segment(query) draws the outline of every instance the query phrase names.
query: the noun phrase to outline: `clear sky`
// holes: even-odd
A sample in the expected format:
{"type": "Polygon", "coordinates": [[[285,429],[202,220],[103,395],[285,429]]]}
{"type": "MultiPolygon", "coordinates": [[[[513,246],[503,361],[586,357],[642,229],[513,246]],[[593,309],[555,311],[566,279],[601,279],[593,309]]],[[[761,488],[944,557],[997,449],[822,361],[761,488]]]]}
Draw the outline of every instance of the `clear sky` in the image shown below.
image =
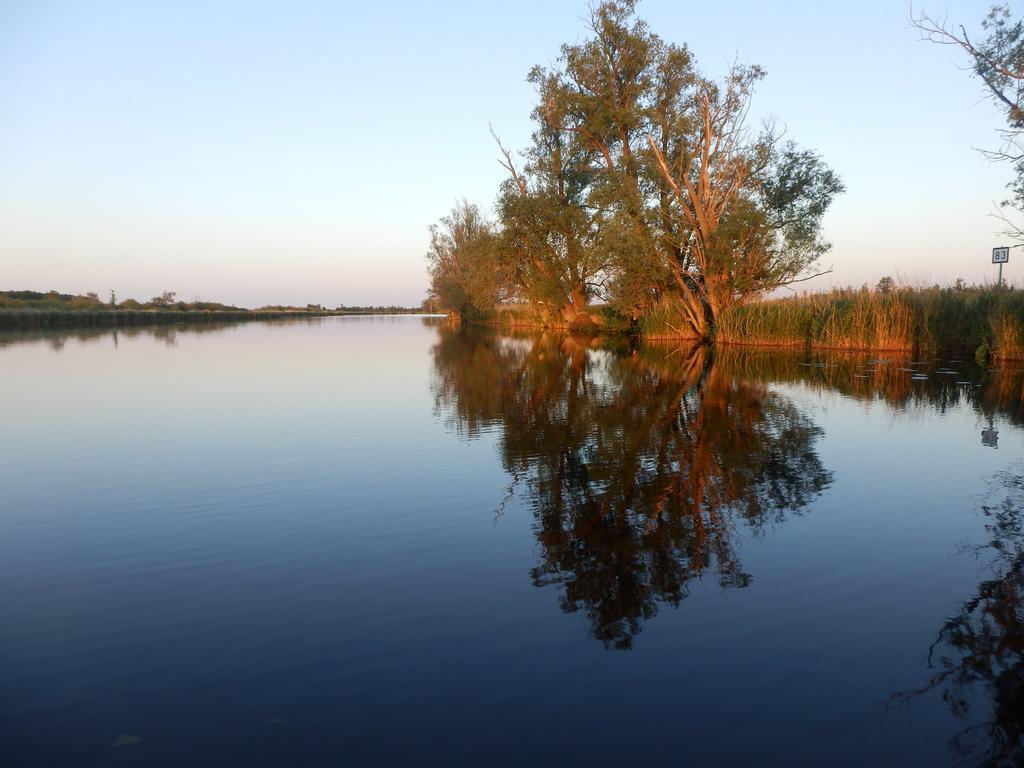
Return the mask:
{"type": "MultiPolygon", "coordinates": [[[[514,3],[470,2],[61,2],[0,0],[0,288],[107,292],[143,300],[168,288],[184,299],[216,299],[252,306],[270,303],[418,304],[425,294],[427,227],[463,196],[490,210],[502,172],[487,123],[513,148],[526,145],[534,93],[524,79],[530,65],[554,61],[560,44],[583,38],[586,0],[522,0],[514,3]]],[[[995,147],[1002,117],[964,70],[956,50],[917,41],[902,0],[864,0],[858,3],[644,0],[639,12],[664,39],[689,44],[704,72],[719,74],[735,56],[767,68],[755,105],[755,117],[773,115],[800,144],[818,149],[848,186],[825,220],[833,274],[808,286],[859,284],[890,273],[912,283],[995,279],[989,255],[1002,226],[989,215],[1010,174],[979,156],[976,147],[995,147]]],[[[988,3],[928,0],[922,6],[976,30],[988,3]]],[[[1005,275],[1024,284],[1024,253],[1014,251],[1005,275]]]]}

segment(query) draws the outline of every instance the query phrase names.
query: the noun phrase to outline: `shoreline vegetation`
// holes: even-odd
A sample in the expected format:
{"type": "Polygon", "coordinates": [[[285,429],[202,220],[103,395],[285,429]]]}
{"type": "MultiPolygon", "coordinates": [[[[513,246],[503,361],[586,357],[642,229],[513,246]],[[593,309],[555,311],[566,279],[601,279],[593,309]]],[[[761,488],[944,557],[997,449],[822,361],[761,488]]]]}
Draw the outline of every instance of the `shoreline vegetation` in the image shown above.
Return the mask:
{"type": "Polygon", "coordinates": [[[508,150],[493,129],[497,160],[507,172],[494,197],[493,218],[469,201],[461,201],[432,227],[426,256],[431,282],[426,303],[455,320],[562,329],[594,335],[626,335],[647,339],[683,339],[734,345],[904,351],[950,351],[982,359],[1024,359],[1024,292],[1002,287],[968,286],[902,288],[887,276],[873,289],[840,289],[785,298],[766,298],[832,270],[819,262],[831,247],[822,235],[822,220],[844,184],[818,153],[790,141],[770,122],[758,127],[748,121],[755,90],[766,74],[760,67],[735,62],[718,78],[703,72],[687,45],[662,39],[636,13],[636,0],[608,0],[592,6],[581,38],[562,46],[552,64],[532,68],[526,78],[536,91],[532,136],[523,151],[508,150]]]}
{"type": "MultiPolygon", "coordinates": [[[[735,306],[721,316],[714,342],[732,346],[965,354],[978,360],[1024,360],[1024,292],[1010,287],[956,285],[951,288],[896,288],[883,281],[887,289],[849,288],[782,298],[769,298],[735,306]]],[[[469,313],[464,321],[527,328],[547,328],[592,335],[636,336],[646,341],[706,341],[691,331],[672,305],[664,302],[635,320],[624,316],[612,305],[593,306],[592,313],[596,321],[570,323],[544,318],[529,304],[503,305],[489,312],[469,313]]]]}
{"type": "Polygon", "coordinates": [[[840,179],[815,150],[800,147],[770,120],[757,127],[749,118],[755,92],[765,73],[761,67],[734,62],[718,77],[703,72],[687,45],[662,39],[636,13],[636,0],[607,0],[591,7],[583,39],[562,45],[553,64],[531,68],[526,78],[536,93],[529,144],[519,153],[506,148],[494,130],[497,160],[507,173],[497,189],[492,221],[476,205],[463,200],[430,228],[428,300],[457,318],[479,316],[505,304],[529,305],[540,323],[601,326],[608,320],[603,305],[637,325],[663,314],[675,320],[676,335],[715,341],[724,317],[732,308],[830,271],[817,263],[831,246],[821,237],[822,221],[834,197],[845,190],[840,179]]]}
{"type": "Polygon", "coordinates": [[[341,306],[332,309],[315,303],[302,307],[275,305],[253,309],[205,301],[179,302],[173,292],[167,292],[144,303],[129,298],[118,303],[113,293],[108,301],[102,301],[95,292],[84,295],[61,294],[55,291],[0,291],[0,329],[19,330],[56,328],[107,327],[127,327],[154,324],[181,323],[220,323],[312,317],[382,314],[422,314],[425,308],[409,308],[394,306],[341,306]]]}
{"type": "MultiPolygon", "coordinates": [[[[715,343],[735,347],[826,349],[856,351],[963,354],[982,362],[989,359],[1024,361],[1024,291],[1009,287],[967,286],[915,288],[897,287],[883,279],[883,288],[848,288],[790,297],[762,299],[732,307],[721,316],[715,343]]],[[[130,300],[112,305],[93,294],[78,296],[54,292],[0,291],[0,330],[28,330],[129,327],[165,324],[209,324],[340,316],[444,313],[429,300],[417,308],[392,306],[340,307],[274,305],[251,309],[211,302],[167,300],[169,293],[144,304],[130,300]]],[[[592,304],[588,317],[570,321],[538,312],[536,305],[506,303],[488,311],[476,310],[452,317],[458,322],[515,328],[556,330],[593,337],[630,337],[649,342],[676,341],[705,342],[690,329],[671,303],[656,305],[639,318],[626,317],[612,304],[592,304]]]]}

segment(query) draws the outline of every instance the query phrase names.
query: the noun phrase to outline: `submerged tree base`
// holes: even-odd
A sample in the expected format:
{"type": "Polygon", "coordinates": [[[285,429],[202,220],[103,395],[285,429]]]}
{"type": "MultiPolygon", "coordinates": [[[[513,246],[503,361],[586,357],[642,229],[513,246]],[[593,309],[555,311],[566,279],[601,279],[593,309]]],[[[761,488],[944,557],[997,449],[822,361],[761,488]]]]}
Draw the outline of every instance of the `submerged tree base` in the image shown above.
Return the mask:
{"type": "MultiPolygon", "coordinates": [[[[781,299],[770,299],[734,307],[723,315],[714,334],[714,342],[721,345],[790,348],[916,352],[955,351],[980,359],[1024,360],[1024,292],[1008,288],[934,288],[892,291],[841,290],[781,299]]],[[[505,305],[491,312],[466,318],[471,322],[494,324],[507,327],[541,328],[604,336],[633,336],[653,341],[705,342],[691,330],[681,312],[669,301],[648,306],[635,320],[625,316],[612,307],[600,305],[589,308],[588,316],[599,318],[600,322],[566,322],[560,317],[541,317],[530,305],[505,305]]]]}

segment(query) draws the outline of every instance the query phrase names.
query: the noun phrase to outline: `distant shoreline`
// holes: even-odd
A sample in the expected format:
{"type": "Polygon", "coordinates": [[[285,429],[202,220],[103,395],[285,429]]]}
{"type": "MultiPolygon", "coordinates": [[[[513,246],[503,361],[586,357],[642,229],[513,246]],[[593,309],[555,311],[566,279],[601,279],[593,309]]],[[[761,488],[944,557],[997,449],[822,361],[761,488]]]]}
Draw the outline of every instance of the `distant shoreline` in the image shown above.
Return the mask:
{"type": "Polygon", "coordinates": [[[8,309],[0,308],[0,330],[30,330],[53,328],[67,329],[97,327],[111,328],[166,324],[204,324],[222,322],[228,323],[253,321],[352,316],[426,315],[430,313],[421,310],[403,309],[399,311],[377,310],[302,310],[288,311],[240,310],[108,309],[42,309],[26,308],[8,309]]]}

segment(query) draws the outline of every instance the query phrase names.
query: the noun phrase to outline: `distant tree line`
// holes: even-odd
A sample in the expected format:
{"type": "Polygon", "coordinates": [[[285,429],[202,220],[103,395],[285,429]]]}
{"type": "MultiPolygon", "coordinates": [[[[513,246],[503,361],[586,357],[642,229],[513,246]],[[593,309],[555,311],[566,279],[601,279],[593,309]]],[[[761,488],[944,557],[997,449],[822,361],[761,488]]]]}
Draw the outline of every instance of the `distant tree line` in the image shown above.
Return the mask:
{"type": "Polygon", "coordinates": [[[494,222],[465,200],[432,227],[428,255],[431,305],[460,316],[483,314],[502,304],[526,304],[544,323],[601,324],[604,316],[592,306],[602,301],[633,321],[658,307],[670,306],[694,337],[711,338],[724,311],[763,293],[822,273],[816,263],[830,246],[821,239],[821,221],[834,196],[844,189],[838,177],[815,152],[800,148],[769,122],[756,129],[747,124],[752,96],[764,70],[735,63],[721,80],[703,75],[686,46],[663,41],[635,12],[635,0],[610,0],[591,9],[586,40],[564,45],[553,67],[534,67],[527,76],[537,93],[530,146],[516,155],[495,138],[507,176],[497,193],[494,222]]]}
{"type": "Polygon", "coordinates": [[[42,292],[24,290],[20,291],[0,291],[0,308],[13,310],[24,309],[35,309],[56,311],[65,310],[81,311],[86,310],[157,310],[245,312],[246,309],[217,302],[195,300],[188,302],[178,300],[174,291],[165,291],[145,302],[141,302],[131,298],[117,302],[115,291],[109,290],[109,300],[103,301],[95,291],[80,295],[65,294],[54,291],[42,292]]]}
{"type": "Polygon", "coordinates": [[[0,291],[0,310],[24,310],[71,311],[109,310],[136,311],[152,310],[190,312],[267,313],[368,314],[397,314],[433,311],[425,301],[421,307],[403,307],[395,305],[361,306],[350,306],[340,305],[335,309],[312,303],[303,306],[269,305],[253,309],[249,309],[216,302],[197,300],[186,302],[178,299],[175,291],[165,291],[145,302],[129,299],[118,302],[114,290],[109,290],[109,300],[103,301],[96,292],[77,295],[54,292],[24,291],[0,291]]]}

